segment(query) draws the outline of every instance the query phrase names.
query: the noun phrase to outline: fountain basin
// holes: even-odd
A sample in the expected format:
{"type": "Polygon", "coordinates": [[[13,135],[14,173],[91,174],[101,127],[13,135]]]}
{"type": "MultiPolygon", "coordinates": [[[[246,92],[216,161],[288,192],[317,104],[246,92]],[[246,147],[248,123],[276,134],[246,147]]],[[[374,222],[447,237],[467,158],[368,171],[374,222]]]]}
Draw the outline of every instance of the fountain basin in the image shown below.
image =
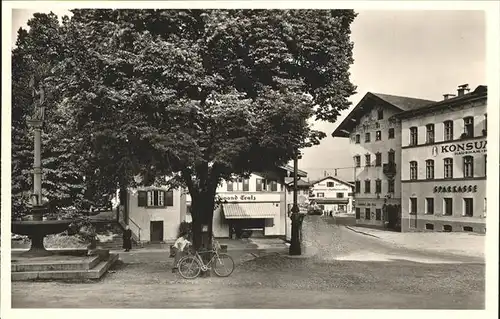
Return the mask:
{"type": "Polygon", "coordinates": [[[34,234],[45,236],[51,234],[55,234],[60,233],[68,229],[68,226],[74,221],[70,220],[47,220],[43,221],[12,221],[12,233],[29,236],[34,234]]]}
{"type": "Polygon", "coordinates": [[[43,221],[15,221],[11,222],[12,232],[16,234],[25,235],[31,239],[31,249],[23,253],[23,256],[31,256],[35,257],[46,256],[53,254],[49,251],[44,247],[43,239],[47,235],[60,233],[68,229],[68,226],[74,221],[70,220],[47,220],[43,221]]]}

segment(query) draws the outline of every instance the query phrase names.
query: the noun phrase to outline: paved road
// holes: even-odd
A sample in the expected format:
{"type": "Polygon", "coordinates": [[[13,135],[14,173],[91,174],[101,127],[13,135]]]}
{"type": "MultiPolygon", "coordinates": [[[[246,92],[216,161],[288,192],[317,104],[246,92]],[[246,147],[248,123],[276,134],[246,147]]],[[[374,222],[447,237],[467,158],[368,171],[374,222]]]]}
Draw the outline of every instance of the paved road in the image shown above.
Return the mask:
{"type": "Polygon", "coordinates": [[[340,226],[336,224],[334,219],[316,216],[309,216],[304,220],[303,237],[306,255],[310,255],[320,259],[329,260],[383,261],[402,260],[425,263],[484,263],[484,259],[472,256],[462,256],[449,253],[427,252],[398,247],[382,241],[368,234],[364,234],[351,230],[346,222],[342,221],[340,226]]]}
{"type": "Polygon", "coordinates": [[[239,265],[229,278],[199,278],[191,281],[183,280],[169,271],[171,259],[163,252],[147,252],[124,254],[120,257],[124,262],[99,282],[86,284],[29,282],[12,282],[12,295],[13,307],[86,308],[275,308],[399,309],[484,309],[484,265],[466,257],[432,255],[406,249],[392,247],[372,237],[353,232],[344,226],[332,225],[320,217],[306,219],[304,226],[305,255],[310,258],[290,258],[284,255],[272,254],[253,260],[251,254],[231,252],[239,265]]]}

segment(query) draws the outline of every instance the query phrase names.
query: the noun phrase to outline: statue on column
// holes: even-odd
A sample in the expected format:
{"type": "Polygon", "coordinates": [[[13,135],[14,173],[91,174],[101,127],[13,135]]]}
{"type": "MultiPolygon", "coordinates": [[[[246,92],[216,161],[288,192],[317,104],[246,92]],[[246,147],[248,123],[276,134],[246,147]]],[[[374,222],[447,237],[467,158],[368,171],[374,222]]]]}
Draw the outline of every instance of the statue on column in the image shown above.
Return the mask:
{"type": "Polygon", "coordinates": [[[45,105],[44,107],[45,99],[45,92],[43,86],[42,81],[38,81],[38,91],[35,84],[35,79],[34,75],[32,75],[29,84],[30,89],[31,87],[32,92],[34,111],[32,118],[32,120],[37,121],[43,121],[44,119],[44,115],[45,105]]]}

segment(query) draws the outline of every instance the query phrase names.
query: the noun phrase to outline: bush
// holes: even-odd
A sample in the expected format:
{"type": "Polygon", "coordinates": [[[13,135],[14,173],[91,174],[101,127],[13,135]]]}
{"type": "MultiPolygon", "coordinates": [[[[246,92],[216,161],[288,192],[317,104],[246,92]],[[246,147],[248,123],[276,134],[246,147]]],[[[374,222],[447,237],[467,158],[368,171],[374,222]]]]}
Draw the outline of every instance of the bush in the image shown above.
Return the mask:
{"type": "Polygon", "coordinates": [[[180,223],[179,228],[178,236],[176,237],[180,237],[180,235],[187,232],[188,233],[190,233],[192,230],[192,223],[190,222],[186,222],[184,221],[180,223]]]}

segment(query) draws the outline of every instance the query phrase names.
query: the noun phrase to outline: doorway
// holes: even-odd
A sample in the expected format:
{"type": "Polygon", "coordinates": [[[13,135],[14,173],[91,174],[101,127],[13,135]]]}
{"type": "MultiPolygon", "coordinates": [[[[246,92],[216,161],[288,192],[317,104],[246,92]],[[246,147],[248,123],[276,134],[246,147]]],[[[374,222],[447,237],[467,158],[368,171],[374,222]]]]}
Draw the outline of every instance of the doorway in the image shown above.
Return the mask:
{"type": "Polygon", "coordinates": [[[388,226],[387,224],[388,229],[396,231],[401,231],[401,227],[400,220],[401,222],[400,215],[400,206],[394,205],[388,205],[386,209],[387,209],[387,218],[388,226]]]}
{"type": "Polygon", "coordinates": [[[153,242],[163,242],[163,235],[164,237],[163,230],[163,221],[151,221],[150,224],[150,241],[153,242]]]}

